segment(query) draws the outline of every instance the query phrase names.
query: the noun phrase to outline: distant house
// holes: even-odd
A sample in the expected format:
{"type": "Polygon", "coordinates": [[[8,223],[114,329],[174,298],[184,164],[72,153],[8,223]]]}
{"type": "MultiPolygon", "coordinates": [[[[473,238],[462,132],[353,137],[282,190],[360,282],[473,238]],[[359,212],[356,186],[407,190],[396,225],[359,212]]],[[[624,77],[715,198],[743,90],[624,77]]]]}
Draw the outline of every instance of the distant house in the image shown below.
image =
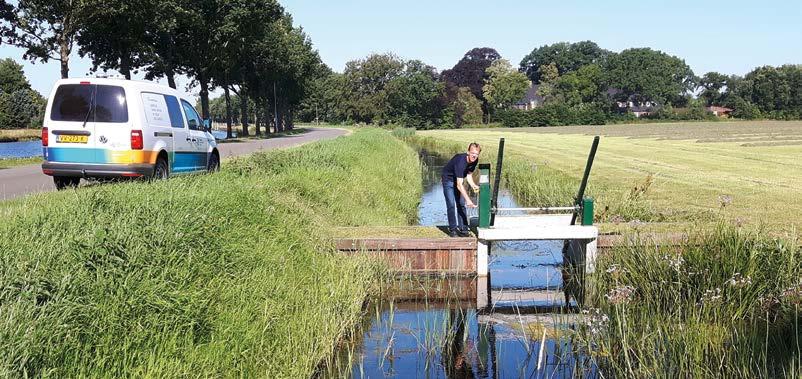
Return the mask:
{"type": "Polygon", "coordinates": [[[648,116],[653,114],[659,109],[654,102],[647,102],[646,105],[632,105],[632,102],[629,102],[630,106],[626,109],[636,117],[639,118],[643,116],[648,116]]]}
{"type": "Polygon", "coordinates": [[[608,98],[614,100],[617,105],[620,112],[630,112],[636,117],[646,116],[654,114],[660,107],[655,101],[636,101],[634,96],[630,96],[623,100],[623,91],[616,88],[607,88],[606,93],[608,98]]]}
{"type": "Polygon", "coordinates": [[[542,105],[543,105],[544,99],[543,97],[537,94],[539,86],[530,81],[530,86],[526,93],[526,95],[512,106],[513,108],[521,110],[530,110],[542,105]]]}
{"type": "Polygon", "coordinates": [[[709,106],[704,108],[709,112],[713,113],[715,116],[720,117],[729,117],[729,114],[734,110],[729,108],[718,106],[709,106]]]}

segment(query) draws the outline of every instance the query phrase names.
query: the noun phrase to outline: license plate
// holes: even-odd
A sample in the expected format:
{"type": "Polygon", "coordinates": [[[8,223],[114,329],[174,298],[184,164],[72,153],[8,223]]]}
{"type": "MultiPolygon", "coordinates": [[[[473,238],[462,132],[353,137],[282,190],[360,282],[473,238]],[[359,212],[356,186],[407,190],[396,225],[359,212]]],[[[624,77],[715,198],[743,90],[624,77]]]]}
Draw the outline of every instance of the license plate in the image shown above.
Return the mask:
{"type": "Polygon", "coordinates": [[[58,135],[57,141],[60,143],[82,143],[84,144],[88,142],[88,136],[84,135],[58,135]]]}

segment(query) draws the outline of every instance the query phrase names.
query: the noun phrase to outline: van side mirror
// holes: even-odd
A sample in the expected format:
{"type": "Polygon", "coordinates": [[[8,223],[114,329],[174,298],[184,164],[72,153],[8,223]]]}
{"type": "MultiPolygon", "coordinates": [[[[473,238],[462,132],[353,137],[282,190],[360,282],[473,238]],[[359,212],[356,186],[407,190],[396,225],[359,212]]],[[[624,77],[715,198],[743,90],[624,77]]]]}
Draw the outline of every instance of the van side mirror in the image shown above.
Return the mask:
{"type": "Polygon", "coordinates": [[[208,132],[211,132],[211,119],[209,118],[207,118],[203,120],[204,130],[208,132]]]}

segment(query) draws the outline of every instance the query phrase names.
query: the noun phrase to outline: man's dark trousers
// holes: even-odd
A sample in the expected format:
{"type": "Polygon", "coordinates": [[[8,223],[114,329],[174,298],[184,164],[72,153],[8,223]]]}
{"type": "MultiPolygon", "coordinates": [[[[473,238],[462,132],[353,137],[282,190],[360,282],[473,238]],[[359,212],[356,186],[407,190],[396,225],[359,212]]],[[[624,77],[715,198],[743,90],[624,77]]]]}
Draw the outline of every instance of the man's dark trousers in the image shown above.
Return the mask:
{"type": "Polygon", "coordinates": [[[456,182],[453,181],[442,182],[448,217],[449,230],[467,230],[468,221],[467,218],[467,212],[464,198],[461,195],[457,188],[456,182]]]}

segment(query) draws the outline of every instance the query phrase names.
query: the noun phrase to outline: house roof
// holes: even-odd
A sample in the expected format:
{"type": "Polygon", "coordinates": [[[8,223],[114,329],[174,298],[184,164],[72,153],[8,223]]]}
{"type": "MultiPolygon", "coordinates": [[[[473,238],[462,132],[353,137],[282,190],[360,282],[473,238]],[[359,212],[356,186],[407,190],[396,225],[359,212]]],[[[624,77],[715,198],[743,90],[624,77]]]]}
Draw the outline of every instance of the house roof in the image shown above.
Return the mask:
{"type": "Polygon", "coordinates": [[[705,107],[705,109],[711,112],[724,112],[724,113],[733,111],[734,110],[726,107],[716,106],[708,106],[710,107],[705,107]]]}
{"type": "Polygon", "coordinates": [[[544,98],[536,93],[540,85],[530,82],[530,86],[527,91],[524,97],[517,102],[516,101],[516,105],[525,105],[530,103],[533,101],[540,104],[544,103],[544,98]]]}

